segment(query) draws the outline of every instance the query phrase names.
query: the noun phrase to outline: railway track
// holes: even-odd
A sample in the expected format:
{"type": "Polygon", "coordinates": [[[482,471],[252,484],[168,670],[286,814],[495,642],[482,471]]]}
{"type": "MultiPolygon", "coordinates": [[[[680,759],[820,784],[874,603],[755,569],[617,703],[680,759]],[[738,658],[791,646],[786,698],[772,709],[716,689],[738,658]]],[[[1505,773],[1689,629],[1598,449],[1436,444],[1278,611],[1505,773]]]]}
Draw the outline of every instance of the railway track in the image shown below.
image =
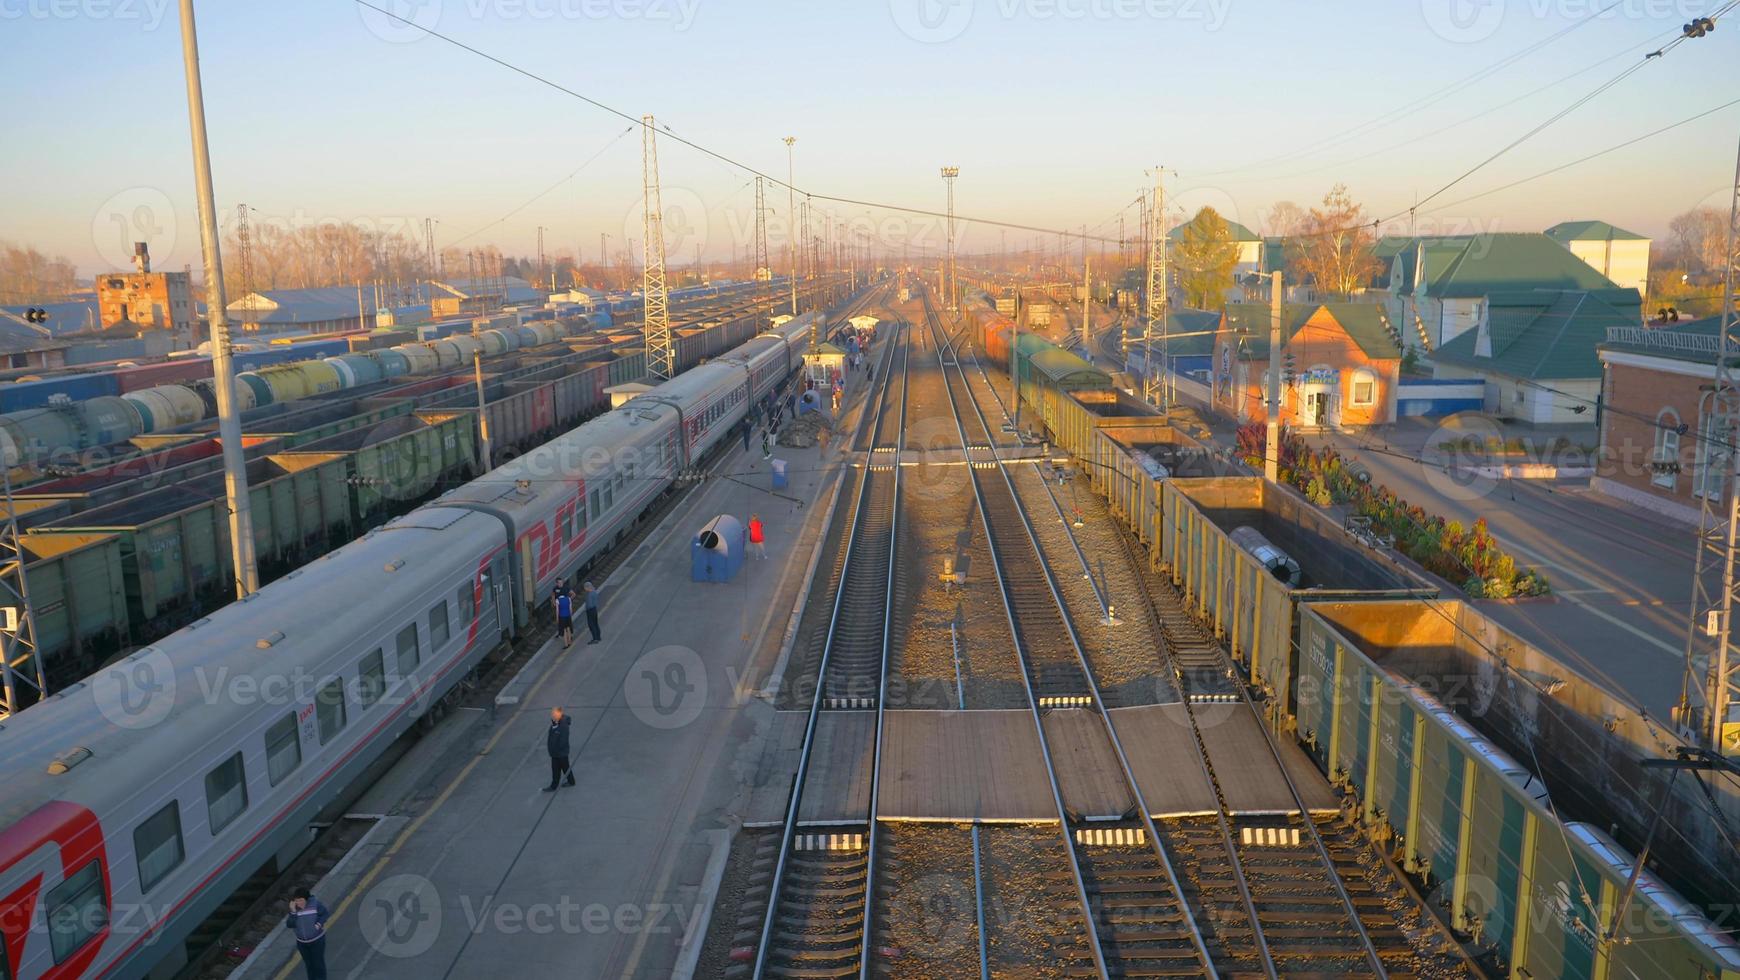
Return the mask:
{"type": "MultiPolygon", "coordinates": [[[[1406,893],[1396,874],[1341,818],[1309,813],[1275,742],[1257,719],[1270,755],[1296,806],[1292,812],[1258,817],[1233,815],[1210,757],[1197,713],[1205,705],[1257,714],[1218,641],[1190,615],[1171,583],[1149,581],[1135,612],[1145,618],[1177,680],[1198,752],[1197,762],[1221,805],[1214,817],[1167,821],[1154,825],[1161,851],[1178,869],[1186,903],[1201,925],[1209,957],[1218,973],[1261,971],[1268,975],[1452,975],[1475,972],[1452,937],[1406,893]]],[[[1084,578],[1093,584],[1097,611],[1110,611],[1110,601],[1084,549],[1055,489],[1040,479],[1051,509],[1084,578]]],[[[1140,901],[1154,885],[1136,868],[1120,868],[1119,882],[1149,915],[1158,905],[1140,901]]],[[[1117,531],[1125,566],[1133,571],[1143,565],[1125,533],[1117,531]]],[[[1122,923],[1141,932],[1144,919],[1122,923]]],[[[988,374],[983,386],[998,397],[988,374]]]]}
{"type": "Polygon", "coordinates": [[[870,710],[877,712],[869,814],[874,815],[890,648],[890,617],[898,565],[896,546],[900,516],[900,469],[897,455],[904,441],[907,340],[903,332],[883,342],[882,385],[873,417],[868,420],[868,465],[862,470],[820,660],[797,768],[771,867],[754,886],[755,895],[765,894],[759,932],[753,938],[753,976],[803,978],[859,976],[868,968],[864,954],[876,893],[870,882],[877,846],[876,822],[844,828],[838,833],[799,834],[799,817],[818,721],[823,711],[870,710]]]}

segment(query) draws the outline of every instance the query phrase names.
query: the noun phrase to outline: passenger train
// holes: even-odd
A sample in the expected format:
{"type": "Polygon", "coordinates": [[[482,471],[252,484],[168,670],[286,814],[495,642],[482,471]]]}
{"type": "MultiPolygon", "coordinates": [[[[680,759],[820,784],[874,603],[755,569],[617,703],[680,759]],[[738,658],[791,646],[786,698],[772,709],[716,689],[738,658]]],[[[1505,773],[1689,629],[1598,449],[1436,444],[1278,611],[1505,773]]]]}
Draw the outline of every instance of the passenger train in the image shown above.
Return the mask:
{"type": "Polygon", "coordinates": [[[438,704],[496,644],[519,633],[556,580],[579,572],[623,533],[652,502],[799,367],[815,312],[771,330],[271,584],[0,724],[0,980],[88,977],[142,977],[175,969],[188,934],[267,859],[299,851],[309,840],[308,823],[374,762],[392,741],[438,704]]]}

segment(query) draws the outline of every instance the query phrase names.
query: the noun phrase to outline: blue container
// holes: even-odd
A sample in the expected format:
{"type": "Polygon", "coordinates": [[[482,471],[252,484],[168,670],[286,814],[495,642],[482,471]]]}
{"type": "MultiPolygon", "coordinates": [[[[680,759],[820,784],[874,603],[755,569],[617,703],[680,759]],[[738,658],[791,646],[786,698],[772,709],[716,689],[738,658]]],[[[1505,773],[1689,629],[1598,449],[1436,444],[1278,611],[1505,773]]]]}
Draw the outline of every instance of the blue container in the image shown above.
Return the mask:
{"type": "Polygon", "coordinates": [[[747,549],[747,533],[744,524],[731,515],[719,515],[707,523],[691,540],[691,580],[698,582],[728,583],[743,565],[747,549]]]}
{"type": "Polygon", "coordinates": [[[788,484],[787,467],[787,461],[780,458],[773,458],[770,464],[772,489],[777,490],[786,488],[788,484]]]}
{"type": "Polygon", "coordinates": [[[71,401],[76,402],[119,394],[118,379],[111,373],[62,374],[37,381],[0,385],[0,412],[9,412],[46,406],[55,395],[64,395],[71,401]]]}

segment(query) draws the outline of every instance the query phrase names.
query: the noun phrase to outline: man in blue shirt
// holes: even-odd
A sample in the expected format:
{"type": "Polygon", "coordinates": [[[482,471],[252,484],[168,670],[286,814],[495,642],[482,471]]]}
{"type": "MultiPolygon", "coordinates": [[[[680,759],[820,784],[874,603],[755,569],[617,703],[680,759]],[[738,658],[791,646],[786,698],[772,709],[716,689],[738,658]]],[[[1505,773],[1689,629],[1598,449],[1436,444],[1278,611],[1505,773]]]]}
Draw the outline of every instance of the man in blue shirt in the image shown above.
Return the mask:
{"type": "Polygon", "coordinates": [[[584,585],[585,613],[591,637],[588,645],[598,643],[601,639],[601,634],[599,620],[599,603],[601,591],[593,582],[588,581],[584,585]]]}
{"type": "Polygon", "coordinates": [[[307,888],[299,888],[293,894],[285,924],[286,928],[293,930],[296,939],[298,951],[304,964],[308,980],[327,980],[327,971],[324,957],[325,947],[325,924],[329,915],[328,909],[319,901],[313,897],[307,888]]]}
{"type": "Polygon", "coordinates": [[[565,649],[572,645],[574,630],[572,619],[572,597],[565,588],[559,586],[553,591],[552,600],[558,619],[558,630],[563,642],[565,649]]]}

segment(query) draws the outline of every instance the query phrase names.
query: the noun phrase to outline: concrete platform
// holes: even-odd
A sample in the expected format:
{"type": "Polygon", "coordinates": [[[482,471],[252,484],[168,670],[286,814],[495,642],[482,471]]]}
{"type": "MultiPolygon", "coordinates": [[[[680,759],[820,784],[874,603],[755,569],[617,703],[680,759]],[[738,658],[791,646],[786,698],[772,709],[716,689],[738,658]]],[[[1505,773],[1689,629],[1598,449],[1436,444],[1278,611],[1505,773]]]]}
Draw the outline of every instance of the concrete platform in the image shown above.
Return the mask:
{"type": "MultiPolygon", "coordinates": [[[[823,711],[818,718],[815,744],[799,818],[800,824],[818,825],[868,822],[869,786],[874,743],[874,711],[823,711]]],[[[753,789],[743,817],[744,826],[783,825],[808,715],[808,711],[779,711],[761,757],[749,779],[753,789]]]]}
{"type": "MultiPolygon", "coordinates": [[[[491,976],[668,977],[677,969],[684,939],[704,922],[706,882],[722,830],[734,828],[748,790],[741,780],[743,759],[760,757],[775,711],[755,697],[776,659],[833,491],[848,458],[841,438],[824,460],[817,450],[781,450],[793,479],[781,497],[769,493],[767,465],[756,452],[734,451],[718,468],[732,478],[712,480],[690,497],[604,585],[601,644],[543,649],[516,702],[453,741],[442,762],[390,805],[404,825],[353,880],[333,879],[315,892],[332,909],[327,956],[333,977],[406,978],[491,976]],[[689,535],[717,513],[760,514],[768,528],[768,561],[749,563],[733,583],[710,585],[689,582],[689,535]],[[572,718],[572,759],[579,786],[541,793],[550,776],[544,740],[549,708],[561,704],[572,718]]],[[[301,974],[289,946],[281,944],[235,976],[287,979],[301,974]]]]}
{"type": "MultiPolygon", "coordinates": [[[[1198,705],[1198,719],[1210,760],[1230,812],[1236,815],[1272,814],[1296,811],[1297,807],[1283,780],[1255,716],[1241,704],[1198,705]]],[[[1281,753],[1309,812],[1336,811],[1339,805],[1333,790],[1292,742],[1284,742],[1281,753]]]]}
{"type": "Polygon", "coordinates": [[[1183,703],[1115,708],[1109,712],[1151,816],[1157,818],[1212,814],[1218,810],[1218,803],[1212,787],[1196,762],[1197,749],[1183,703]]]}

